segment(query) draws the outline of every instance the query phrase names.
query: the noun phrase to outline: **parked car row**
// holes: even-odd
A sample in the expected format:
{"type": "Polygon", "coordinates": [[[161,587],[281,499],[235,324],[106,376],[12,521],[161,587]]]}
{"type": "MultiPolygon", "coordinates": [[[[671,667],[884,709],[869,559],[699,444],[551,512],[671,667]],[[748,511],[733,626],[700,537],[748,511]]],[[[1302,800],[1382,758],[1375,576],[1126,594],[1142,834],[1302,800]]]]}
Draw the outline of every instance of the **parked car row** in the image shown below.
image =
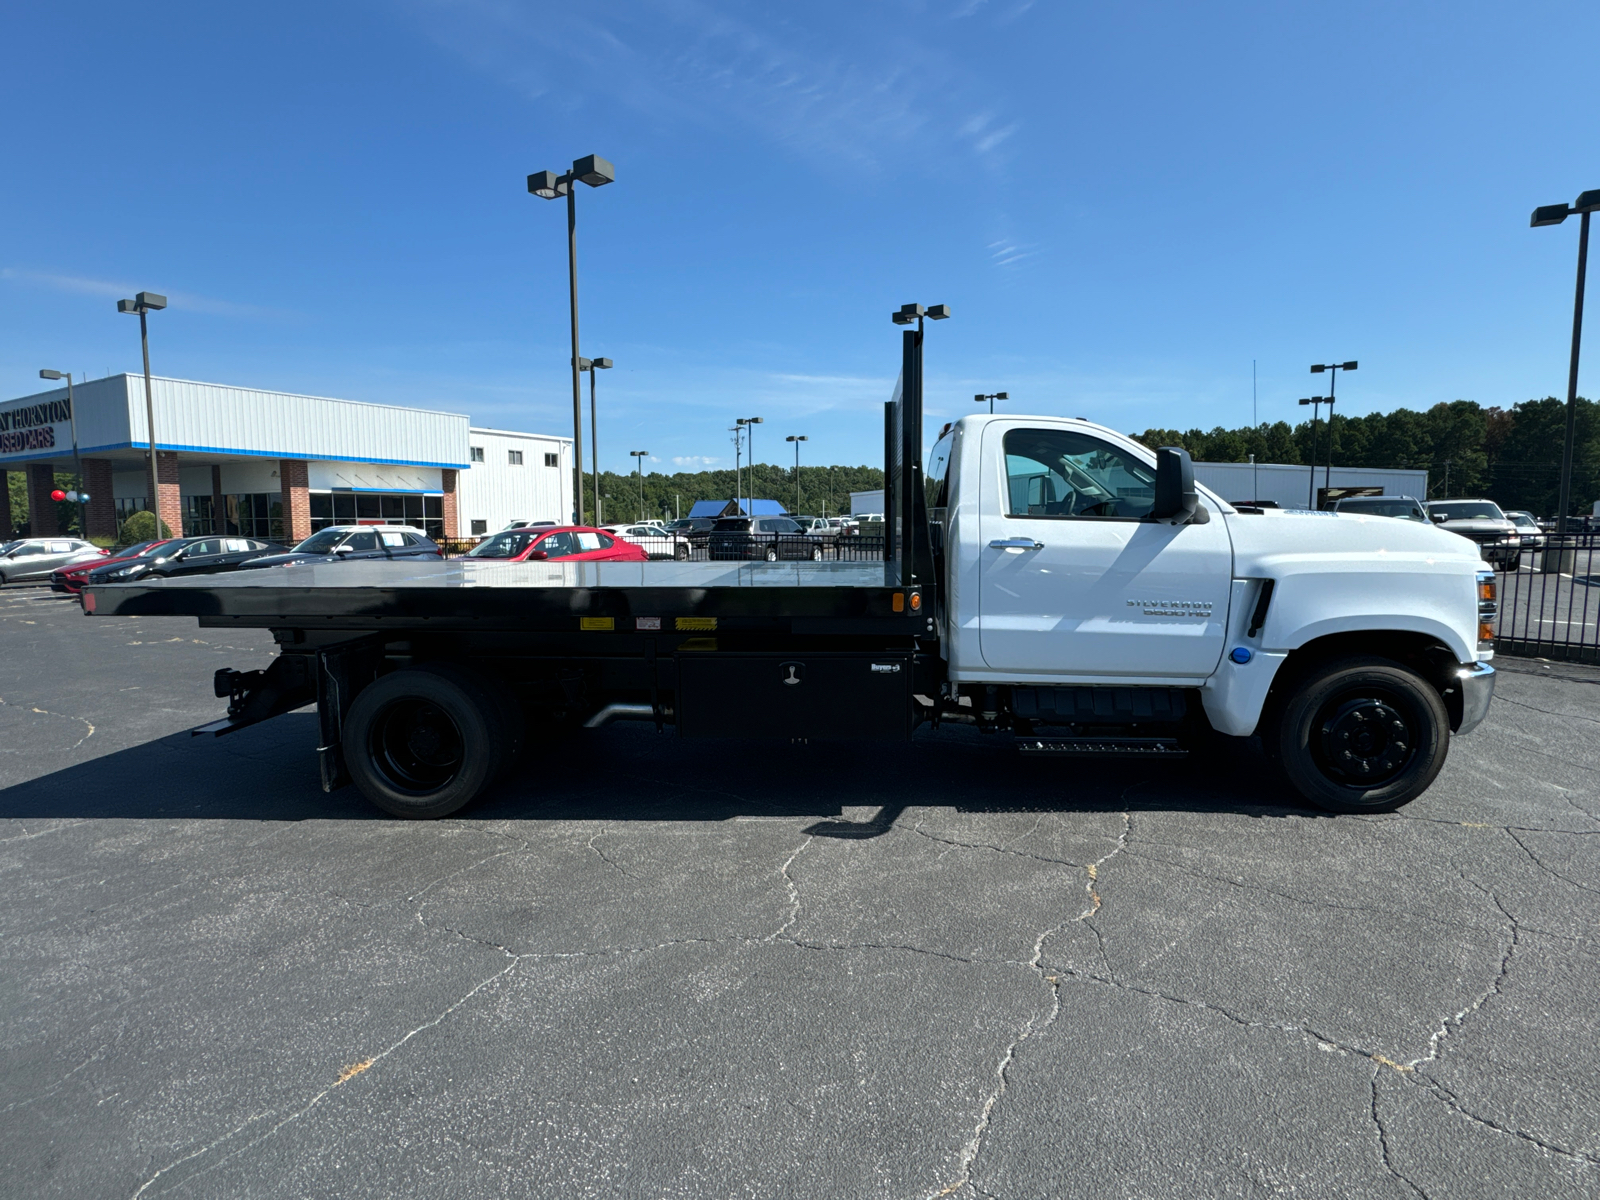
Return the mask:
{"type": "Polygon", "coordinates": [[[41,581],[49,578],[54,571],[69,566],[102,562],[108,552],[84,540],[72,538],[30,538],[10,541],[0,544],[0,584],[41,581]]]}

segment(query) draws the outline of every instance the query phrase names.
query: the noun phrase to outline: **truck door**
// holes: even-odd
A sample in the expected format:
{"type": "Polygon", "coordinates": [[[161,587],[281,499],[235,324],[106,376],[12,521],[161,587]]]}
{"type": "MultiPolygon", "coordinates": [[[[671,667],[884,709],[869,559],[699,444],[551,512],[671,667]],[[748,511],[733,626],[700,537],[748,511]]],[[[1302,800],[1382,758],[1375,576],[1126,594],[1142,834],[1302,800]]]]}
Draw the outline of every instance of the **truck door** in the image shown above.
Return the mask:
{"type": "Polygon", "coordinates": [[[1155,469],[1136,456],[1087,430],[1005,421],[985,425],[981,460],[980,648],[986,666],[1024,676],[1042,674],[1203,679],[1217,668],[1223,649],[1232,566],[1227,524],[1214,513],[1208,523],[1179,526],[1145,520],[1152,506],[1155,469]]]}

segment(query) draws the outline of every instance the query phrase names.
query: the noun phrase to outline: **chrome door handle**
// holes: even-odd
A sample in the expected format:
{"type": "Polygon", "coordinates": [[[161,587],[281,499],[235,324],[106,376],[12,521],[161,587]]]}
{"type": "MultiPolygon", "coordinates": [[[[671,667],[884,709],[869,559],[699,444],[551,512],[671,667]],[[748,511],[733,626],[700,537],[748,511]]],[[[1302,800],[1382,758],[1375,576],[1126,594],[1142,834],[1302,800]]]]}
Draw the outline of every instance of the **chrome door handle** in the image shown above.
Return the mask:
{"type": "Polygon", "coordinates": [[[989,544],[990,548],[1008,549],[1012,548],[1036,550],[1045,548],[1043,543],[1024,537],[992,540],[989,544]]]}

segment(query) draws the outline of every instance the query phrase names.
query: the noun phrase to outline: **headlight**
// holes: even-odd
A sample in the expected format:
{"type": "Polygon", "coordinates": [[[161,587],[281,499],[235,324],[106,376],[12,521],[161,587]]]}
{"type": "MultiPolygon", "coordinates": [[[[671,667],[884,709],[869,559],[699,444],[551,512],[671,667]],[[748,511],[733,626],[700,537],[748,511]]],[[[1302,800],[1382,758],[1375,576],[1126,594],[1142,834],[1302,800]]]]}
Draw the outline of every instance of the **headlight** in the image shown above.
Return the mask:
{"type": "Polygon", "coordinates": [[[141,567],[126,567],[110,573],[110,578],[115,579],[129,578],[142,573],[145,568],[141,567]]]}

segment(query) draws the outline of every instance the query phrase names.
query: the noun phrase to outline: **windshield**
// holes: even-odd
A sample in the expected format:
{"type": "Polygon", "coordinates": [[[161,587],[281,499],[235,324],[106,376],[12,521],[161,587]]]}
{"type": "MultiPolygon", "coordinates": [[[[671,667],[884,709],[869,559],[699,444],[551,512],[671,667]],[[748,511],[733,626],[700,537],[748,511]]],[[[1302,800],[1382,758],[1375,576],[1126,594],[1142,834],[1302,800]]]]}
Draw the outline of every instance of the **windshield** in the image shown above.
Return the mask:
{"type": "Polygon", "coordinates": [[[1520,528],[1537,530],[1538,526],[1536,522],[1528,513],[1522,512],[1506,514],[1509,519],[1520,528]]]}
{"type": "Polygon", "coordinates": [[[1494,503],[1486,501],[1431,502],[1428,507],[1430,516],[1436,521],[1444,522],[1453,521],[1484,520],[1500,521],[1505,519],[1501,510],[1494,503]]]}
{"type": "Polygon", "coordinates": [[[1422,521],[1423,517],[1418,506],[1411,501],[1398,499],[1376,498],[1374,499],[1348,500],[1339,502],[1337,512],[1366,515],[1373,515],[1422,521]]]}
{"type": "Polygon", "coordinates": [[[538,540],[543,531],[514,530],[501,532],[486,539],[467,553],[469,557],[504,559],[514,558],[538,540]]]}
{"type": "Polygon", "coordinates": [[[294,547],[295,553],[328,554],[346,537],[347,530],[332,528],[317,532],[294,547]]]}

